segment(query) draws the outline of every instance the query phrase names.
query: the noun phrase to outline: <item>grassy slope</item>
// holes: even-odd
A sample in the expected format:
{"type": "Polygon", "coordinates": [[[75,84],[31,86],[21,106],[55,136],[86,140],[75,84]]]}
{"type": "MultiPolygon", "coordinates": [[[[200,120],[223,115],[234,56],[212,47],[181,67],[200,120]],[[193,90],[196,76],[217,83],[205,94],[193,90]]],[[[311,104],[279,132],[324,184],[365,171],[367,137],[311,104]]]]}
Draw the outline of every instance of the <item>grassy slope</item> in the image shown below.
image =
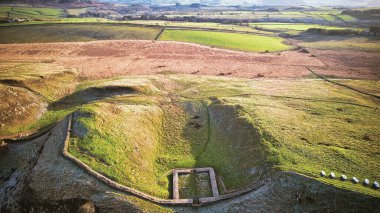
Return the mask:
{"type": "Polygon", "coordinates": [[[0,83],[0,98],[1,102],[0,107],[0,135],[7,135],[19,132],[22,127],[35,124],[35,122],[46,110],[47,103],[42,99],[38,96],[32,93],[25,89],[17,87],[7,86],[0,83]]]}
{"type": "MultiPolygon", "coordinates": [[[[82,159],[97,170],[122,183],[160,197],[169,197],[168,191],[170,179],[166,173],[174,168],[186,168],[210,166],[215,167],[223,178],[225,185],[229,190],[247,184],[254,176],[246,176],[248,167],[260,165],[256,160],[237,167],[238,162],[249,157],[248,155],[236,155],[236,152],[229,150],[231,142],[217,135],[222,134],[221,125],[225,124],[228,118],[223,119],[222,124],[212,123],[209,127],[207,111],[208,101],[203,101],[172,98],[172,102],[167,102],[166,98],[158,97],[160,104],[156,103],[152,105],[146,101],[153,98],[139,99],[141,105],[133,98],[117,99],[117,105],[99,104],[85,106],[81,111],[90,111],[93,116],[78,120],[88,131],[89,136],[84,138],[75,138],[70,150],[73,154],[82,159]],[[141,114],[149,109],[139,110],[142,106],[147,104],[156,109],[161,109],[163,113],[145,115],[141,114]],[[130,109],[133,113],[118,112],[114,113],[118,109],[106,110],[111,107],[130,109]],[[208,139],[209,129],[215,133],[208,139]],[[106,153],[118,153],[120,152],[127,153],[126,155],[121,154],[113,155],[106,153]],[[144,132],[138,136],[138,132],[150,129],[150,132],[144,132]],[[132,131],[124,131],[127,129],[137,129],[132,131]],[[118,147],[130,147],[121,150],[118,147]],[[228,156],[223,158],[217,157],[221,155],[228,156]],[[222,142],[226,146],[219,146],[222,142]],[[221,154],[215,154],[218,150],[221,154]],[[108,128],[113,129],[110,133],[108,128]],[[151,163],[155,162],[154,168],[151,163]],[[154,133],[154,129],[159,131],[154,133]],[[138,178],[139,174],[142,178],[138,178]]],[[[251,145],[243,141],[237,141],[234,145],[245,147],[249,150],[255,147],[252,143],[258,138],[253,136],[248,141],[251,145]]],[[[245,118],[241,118],[237,123],[245,127],[249,126],[245,118]]],[[[233,116],[235,109],[227,107],[228,112],[233,116]]],[[[218,104],[213,104],[212,108],[219,108],[218,104]]],[[[218,109],[211,109],[214,113],[218,113],[218,109]]],[[[257,152],[256,156],[264,157],[257,152]]],[[[247,137],[249,133],[242,132],[247,137]]],[[[231,139],[231,135],[226,137],[231,139]]]]}
{"type": "Polygon", "coordinates": [[[0,81],[13,81],[18,83],[12,83],[19,86],[26,87],[33,91],[37,92],[47,99],[53,101],[57,100],[71,93],[74,89],[76,85],[75,80],[76,76],[75,75],[76,71],[71,69],[66,68],[62,66],[54,64],[52,61],[47,61],[44,63],[24,63],[2,62],[0,65],[0,81]]]}
{"type": "MultiPolygon", "coordinates": [[[[209,77],[190,78],[178,76],[166,76],[164,80],[158,77],[149,77],[162,92],[148,98],[125,97],[85,107],[81,110],[95,112],[91,118],[83,118],[83,123],[90,131],[87,137],[77,139],[74,147],[71,152],[98,170],[125,184],[160,197],[167,197],[170,179],[167,172],[171,169],[180,167],[209,166],[214,167],[228,190],[238,188],[257,178],[260,173],[265,174],[265,164],[268,168],[295,171],[317,178],[320,170],[333,171],[339,174],[343,173],[350,177],[355,176],[362,180],[368,177],[371,181],[380,179],[378,172],[380,166],[377,161],[379,145],[376,141],[380,139],[379,128],[380,115],[376,109],[379,103],[366,97],[321,81],[297,80],[255,81],[209,77]],[[181,96],[165,96],[169,90],[181,96]],[[156,109],[163,114],[151,114],[151,109],[156,109]],[[119,113],[113,113],[115,107],[125,110],[119,113]],[[116,152],[123,152],[129,155],[112,155],[116,152]],[[138,158],[140,152],[149,157],[138,158]],[[250,92],[252,96],[238,96],[250,92]],[[141,178],[132,174],[141,174],[141,178]],[[110,163],[113,167],[105,166],[110,163]],[[142,169],[138,165],[144,165],[142,169]]],[[[360,185],[323,178],[318,179],[340,187],[379,196],[379,192],[360,185]]],[[[376,85],[361,81],[361,85],[369,90],[376,89],[376,85]]]]}
{"type": "MultiPolygon", "coordinates": [[[[380,166],[377,161],[378,156],[380,116],[377,109],[379,102],[345,89],[321,81],[303,80],[287,80],[255,81],[216,77],[160,76],[136,77],[84,82],[76,88],[80,90],[95,86],[130,86],[137,89],[138,93],[126,96],[99,100],[82,105],[69,105],[64,108],[53,108],[48,111],[34,124],[26,124],[15,131],[41,127],[50,124],[76,109],[91,113],[90,117],[85,116],[78,121],[88,129],[88,134],[85,138],[75,137],[70,151],[97,170],[124,184],[161,197],[169,197],[170,179],[168,173],[172,168],[213,166],[216,170],[221,193],[241,187],[261,176],[271,172],[267,168],[296,171],[317,178],[319,170],[333,171],[357,177],[361,180],[368,177],[371,181],[380,179],[378,172],[380,166]],[[226,188],[222,188],[222,181],[226,188]]],[[[378,82],[353,80],[344,80],[344,83],[375,94],[379,93],[378,82]]],[[[319,178],[321,181],[328,182],[337,186],[379,196],[378,192],[360,185],[355,185],[334,180],[319,178]]],[[[28,65],[20,65],[17,69],[24,72],[23,79],[36,78],[28,65]]],[[[7,64],[8,70],[16,73],[15,66],[7,64]]],[[[36,66],[42,70],[45,66],[50,67],[49,63],[36,66]]],[[[55,100],[61,96],[52,96],[55,100]]],[[[54,88],[49,83],[48,88],[54,88]]]]}
{"type": "Polygon", "coordinates": [[[5,86],[9,81],[12,86],[28,88],[29,91],[22,93],[20,92],[16,95],[6,97],[7,102],[2,110],[9,111],[7,116],[14,117],[17,121],[17,125],[12,121],[4,121],[5,126],[0,131],[0,133],[5,135],[18,133],[19,132],[39,129],[57,121],[65,116],[72,109],[52,110],[42,114],[41,111],[46,111],[46,104],[57,100],[73,92],[76,86],[76,80],[75,71],[55,64],[49,61],[45,63],[24,63],[2,62],[0,66],[0,81],[4,81],[5,86]],[[19,117],[20,113],[25,110],[24,108],[29,111],[27,117],[19,117]],[[34,96],[39,97],[31,103],[27,101],[34,96]],[[18,111],[12,109],[21,104],[18,111]],[[44,106],[38,110],[34,108],[38,106],[44,106]]]}
{"type": "Polygon", "coordinates": [[[196,43],[206,45],[214,46],[231,49],[247,51],[260,52],[268,51],[270,52],[286,50],[290,48],[290,47],[282,43],[283,41],[281,38],[269,37],[255,35],[241,34],[237,34],[217,32],[202,31],[180,30],[166,30],[163,34],[160,39],[163,40],[170,40],[196,43]]]}
{"type": "Polygon", "coordinates": [[[72,24],[58,24],[58,25],[18,26],[3,28],[0,31],[0,43],[19,43],[42,42],[51,42],[74,41],[110,40],[125,39],[132,39],[153,40],[160,31],[160,28],[154,28],[134,27],[122,25],[92,24],[82,24],[78,25],[72,24]]]}
{"type": "MultiPolygon", "coordinates": [[[[380,166],[376,159],[378,146],[380,114],[376,108],[379,104],[368,98],[326,83],[317,81],[313,82],[303,81],[277,81],[269,83],[265,82],[252,82],[252,91],[258,94],[248,98],[235,97],[231,98],[225,98],[227,102],[239,104],[253,118],[252,122],[262,130],[271,135],[270,145],[274,159],[280,169],[296,171],[316,177],[319,171],[323,169],[328,171],[343,172],[350,177],[354,175],[362,180],[366,177],[373,181],[380,178],[378,171],[380,166]],[[353,103],[371,106],[372,108],[348,104],[339,102],[353,103]],[[271,87],[276,83],[276,88],[271,87]],[[370,139],[366,140],[366,134],[370,139]]],[[[322,180],[344,187],[373,194],[380,196],[376,191],[358,185],[343,184],[338,181],[332,181],[326,179],[322,180]]],[[[374,91],[377,86],[362,81],[362,86],[374,91]]],[[[212,94],[199,91],[202,97],[212,94]]]]}
{"type": "Polygon", "coordinates": [[[161,117],[161,112],[159,108],[154,106],[145,106],[122,104],[115,105],[104,103],[99,103],[82,108],[79,112],[95,114],[89,118],[80,118],[79,122],[89,131],[87,137],[81,139],[78,145],[78,139],[73,138],[70,150],[76,156],[80,158],[86,163],[115,180],[127,186],[134,186],[138,189],[159,196],[166,192],[161,192],[162,188],[158,187],[156,179],[151,176],[155,173],[154,168],[157,147],[159,140],[161,117]],[[103,131],[102,125],[114,130],[112,131],[103,131]],[[134,131],[125,131],[128,129],[134,131]]]}
{"type": "MultiPolygon", "coordinates": [[[[307,100],[277,97],[262,99],[258,98],[259,103],[263,105],[268,104],[268,106],[260,106],[252,109],[257,109],[252,113],[261,118],[257,121],[261,127],[272,134],[281,144],[277,149],[280,169],[291,170],[317,177],[317,173],[321,170],[332,171],[345,174],[350,177],[355,176],[362,180],[368,177],[371,181],[380,179],[379,169],[380,165],[376,160],[378,154],[372,150],[378,150],[379,129],[380,125],[379,121],[380,115],[377,110],[378,104],[366,97],[362,97],[350,91],[346,91],[334,86],[317,84],[303,85],[303,89],[313,92],[296,92],[299,94],[292,94],[295,89],[299,90],[302,88],[293,85],[279,86],[285,90],[289,87],[291,96],[301,96],[315,100],[307,100]],[[361,104],[374,107],[372,108],[348,104],[343,104],[338,102],[347,102],[361,104]],[[325,91],[325,95],[317,94],[325,91]]],[[[338,181],[331,181],[326,178],[322,181],[330,182],[351,189],[379,195],[372,190],[359,185],[343,184],[338,181]]],[[[289,96],[289,93],[277,92],[274,95],[289,96]]],[[[269,88],[265,85],[264,91],[269,88]]]]}

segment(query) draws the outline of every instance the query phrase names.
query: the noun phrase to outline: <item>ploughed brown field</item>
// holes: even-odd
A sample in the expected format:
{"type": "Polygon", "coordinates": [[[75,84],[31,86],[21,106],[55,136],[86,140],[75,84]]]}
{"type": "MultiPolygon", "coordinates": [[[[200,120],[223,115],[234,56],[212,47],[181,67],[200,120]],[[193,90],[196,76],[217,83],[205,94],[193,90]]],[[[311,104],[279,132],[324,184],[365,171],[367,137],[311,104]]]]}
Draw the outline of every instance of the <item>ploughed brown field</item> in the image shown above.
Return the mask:
{"type": "Polygon", "coordinates": [[[14,44],[0,44],[1,61],[28,62],[42,62],[46,61],[78,69],[80,73],[80,77],[84,79],[95,79],[134,74],[186,73],[186,74],[230,76],[248,78],[292,78],[314,76],[307,68],[311,68],[320,74],[331,77],[370,79],[380,79],[380,73],[378,69],[380,65],[380,55],[375,53],[367,53],[351,51],[340,51],[307,49],[310,51],[288,51],[277,53],[249,53],[220,49],[192,44],[167,41],[95,41],[89,42],[14,44]]]}

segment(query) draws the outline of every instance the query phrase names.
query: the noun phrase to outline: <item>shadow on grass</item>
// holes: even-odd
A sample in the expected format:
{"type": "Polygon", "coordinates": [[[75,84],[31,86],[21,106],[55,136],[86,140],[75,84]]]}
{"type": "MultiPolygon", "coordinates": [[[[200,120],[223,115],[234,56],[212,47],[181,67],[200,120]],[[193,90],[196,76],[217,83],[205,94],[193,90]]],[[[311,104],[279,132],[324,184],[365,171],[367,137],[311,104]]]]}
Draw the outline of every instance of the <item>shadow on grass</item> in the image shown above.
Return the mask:
{"type": "Polygon", "coordinates": [[[134,88],[121,86],[107,86],[105,87],[93,87],[78,91],[59,100],[49,105],[48,109],[51,110],[58,110],[73,107],[89,103],[103,99],[112,97],[120,95],[133,94],[137,92],[134,88]]]}

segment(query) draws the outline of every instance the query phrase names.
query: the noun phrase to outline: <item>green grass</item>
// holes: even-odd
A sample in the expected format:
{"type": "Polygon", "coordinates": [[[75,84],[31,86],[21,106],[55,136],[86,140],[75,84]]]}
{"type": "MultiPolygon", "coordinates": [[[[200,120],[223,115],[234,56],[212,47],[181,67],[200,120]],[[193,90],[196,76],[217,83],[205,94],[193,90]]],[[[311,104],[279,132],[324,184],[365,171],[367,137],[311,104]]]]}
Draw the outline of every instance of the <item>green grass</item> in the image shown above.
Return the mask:
{"type": "MultiPolygon", "coordinates": [[[[213,167],[217,172],[220,192],[225,193],[280,170],[289,170],[301,173],[338,187],[378,196],[380,192],[361,185],[318,177],[320,170],[346,174],[349,178],[355,176],[362,180],[367,177],[372,181],[380,179],[378,172],[380,165],[377,161],[378,140],[380,139],[380,115],[377,109],[379,101],[322,81],[312,80],[283,80],[257,81],[229,78],[167,75],[126,78],[122,78],[100,83],[104,85],[124,84],[126,86],[139,82],[150,88],[155,88],[159,90],[149,96],[139,93],[132,96],[117,97],[84,106],[79,108],[82,113],[77,122],[85,128],[85,136],[73,136],[70,148],[71,153],[98,171],[119,182],[156,196],[166,198],[170,197],[170,170],[174,168],[213,167]],[[179,95],[167,99],[168,92],[179,95]],[[169,89],[161,85],[174,85],[169,89]],[[221,187],[221,180],[226,188],[221,187]]],[[[358,86],[369,91],[374,91],[378,82],[345,80],[344,83],[358,86]]]]}
{"type": "Polygon", "coordinates": [[[359,28],[342,27],[334,26],[328,26],[316,24],[312,24],[294,23],[280,23],[268,22],[264,22],[262,23],[252,23],[251,26],[258,27],[260,27],[264,29],[272,29],[279,30],[277,29],[290,30],[305,31],[311,28],[320,28],[330,30],[341,30],[354,29],[358,29],[359,31],[359,28]]]}
{"type": "Polygon", "coordinates": [[[1,110],[7,111],[7,115],[2,117],[6,120],[0,120],[3,125],[0,130],[0,134],[9,135],[20,132],[37,130],[53,123],[64,117],[70,110],[47,110],[47,105],[51,102],[56,101],[65,96],[73,92],[77,84],[76,75],[76,71],[53,63],[53,61],[47,61],[44,63],[26,63],[3,62],[0,65],[0,80],[5,83],[0,85],[4,92],[4,96],[0,96],[4,98],[11,106],[17,105],[11,111],[6,103],[1,110]],[[28,88],[26,90],[20,88],[28,88]]]}
{"type": "Polygon", "coordinates": [[[89,17],[91,18],[61,18],[53,19],[47,20],[49,19],[43,20],[33,20],[25,22],[17,22],[5,23],[1,23],[0,26],[21,26],[38,25],[42,25],[61,24],[79,24],[86,23],[90,24],[107,23],[111,23],[118,24],[127,23],[124,21],[116,21],[103,18],[93,18],[89,17]]]}
{"type": "Polygon", "coordinates": [[[66,67],[54,64],[53,61],[47,61],[44,63],[27,63],[29,62],[22,63],[2,62],[0,65],[0,80],[5,81],[15,81],[17,86],[26,87],[35,92],[41,95],[47,99],[53,101],[55,101],[71,93],[74,89],[76,85],[76,70],[66,68],[66,67]]]}
{"type": "Polygon", "coordinates": [[[328,14],[320,14],[321,17],[326,20],[330,22],[338,21],[337,20],[337,19],[334,15],[328,14]]]}
{"type": "MultiPolygon", "coordinates": [[[[151,103],[152,97],[140,98],[133,97],[117,98],[114,101],[110,100],[105,103],[100,102],[83,107],[79,110],[84,114],[88,114],[91,116],[84,116],[77,121],[89,131],[86,137],[78,137],[74,135],[69,151],[100,172],[121,183],[160,197],[169,197],[170,177],[167,172],[174,168],[184,168],[201,167],[213,165],[224,178],[224,183],[228,189],[239,187],[256,177],[254,175],[244,176],[246,170],[238,171],[243,167],[254,165],[261,166],[263,161],[259,159],[260,154],[256,152],[255,160],[237,168],[236,163],[249,155],[244,154],[238,155],[227,148],[232,136],[218,137],[217,132],[222,132],[219,124],[209,123],[210,117],[208,110],[210,102],[205,101],[178,99],[172,104],[163,102],[158,106],[158,102],[165,101],[161,95],[167,93],[163,91],[155,96],[156,103],[151,103]],[[219,158],[216,149],[227,158],[219,158]],[[217,146],[223,141],[225,146],[217,146]],[[206,146],[214,146],[215,148],[206,148],[206,146]],[[211,137],[210,131],[215,132],[211,137]],[[134,131],[125,131],[127,128],[134,131]],[[113,129],[110,133],[108,128],[113,129]],[[120,153],[115,155],[110,153],[120,153]]],[[[218,105],[211,104],[210,113],[216,113],[226,110],[234,116],[239,116],[233,107],[219,109],[218,105]]],[[[236,141],[235,144],[247,148],[254,137],[246,141],[236,141]]],[[[250,125],[243,119],[237,122],[242,125],[250,125]]],[[[103,82],[103,85],[115,85],[111,82],[103,82]]],[[[127,86],[133,81],[123,81],[127,86]]],[[[254,134],[242,132],[242,135],[254,134]]],[[[225,118],[224,123],[230,118],[225,118]]]]}
{"type": "Polygon", "coordinates": [[[4,7],[0,7],[0,17],[7,17],[8,15],[8,11],[9,13],[12,7],[8,6],[2,6],[4,7]]]}
{"type": "Polygon", "coordinates": [[[71,15],[79,16],[79,15],[83,14],[92,9],[91,7],[87,7],[85,8],[81,8],[67,9],[68,14],[71,15]]]}
{"type": "Polygon", "coordinates": [[[159,26],[172,27],[178,27],[199,28],[204,28],[222,30],[228,30],[240,32],[250,32],[254,33],[270,35],[274,33],[263,31],[262,31],[252,28],[253,27],[235,25],[231,24],[222,24],[210,22],[186,22],[170,21],[148,20],[139,20],[135,21],[129,21],[127,22],[132,24],[151,25],[159,26]]]}
{"type": "Polygon", "coordinates": [[[338,17],[344,21],[347,22],[353,22],[357,21],[357,19],[349,15],[337,15],[337,17],[338,17]]]}
{"type": "Polygon", "coordinates": [[[41,19],[56,19],[64,16],[64,12],[63,9],[53,8],[42,8],[22,7],[0,7],[0,17],[5,17],[7,16],[7,12],[10,12],[10,16],[16,18],[41,19]]]}
{"type": "Polygon", "coordinates": [[[81,113],[89,113],[94,116],[81,118],[79,123],[89,130],[88,135],[84,138],[79,139],[74,137],[71,142],[70,147],[70,152],[98,171],[119,182],[127,186],[133,186],[142,191],[161,197],[168,194],[168,189],[158,187],[155,177],[155,166],[156,150],[159,143],[160,128],[155,128],[159,126],[161,119],[161,113],[158,107],[152,106],[145,106],[121,104],[116,105],[105,103],[97,103],[85,107],[81,109],[81,113]],[[115,130],[111,132],[105,131],[101,128],[96,128],[104,125],[115,130]],[[133,132],[125,131],[127,129],[134,129],[133,132]],[[150,122],[148,126],[146,122],[150,122]],[[142,128],[134,128],[138,126],[142,128]]]}
{"type": "MultiPolygon", "coordinates": [[[[77,86],[77,93],[90,87],[121,86],[134,88],[136,93],[100,99],[87,103],[49,108],[38,120],[12,127],[14,132],[45,127],[61,119],[69,113],[79,109],[79,115],[75,120],[69,151],[97,171],[120,183],[159,197],[170,198],[171,182],[170,170],[175,168],[213,167],[218,175],[219,190],[222,194],[241,187],[280,170],[298,172],[335,186],[380,197],[380,192],[361,185],[318,177],[320,170],[332,171],[362,180],[366,177],[372,181],[380,179],[378,156],[380,133],[380,115],[378,111],[379,101],[332,84],[316,80],[282,80],[258,81],[243,79],[216,77],[200,77],[177,75],[163,76],[135,76],[84,82],[77,86]]],[[[379,94],[378,81],[350,80],[336,80],[347,85],[375,94],[379,94]]],[[[32,72],[28,73],[25,65],[17,66],[22,72],[18,74],[13,64],[1,67],[12,71],[10,75],[19,75],[19,80],[36,78],[32,72]]],[[[21,93],[18,98],[25,100],[21,93]]],[[[47,88],[55,88],[48,84],[47,88]]]]}
{"type": "Polygon", "coordinates": [[[29,25],[20,26],[2,27],[0,31],[0,43],[28,43],[61,42],[83,41],[104,40],[118,40],[129,39],[150,40],[154,40],[160,30],[159,28],[155,28],[133,27],[120,24],[107,24],[103,23],[95,24],[87,24],[83,23],[81,24],[54,24],[33,26],[29,25]]]}
{"type": "Polygon", "coordinates": [[[165,30],[160,40],[168,40],[194,43],[212,46],[225,48],[229,49],[246,51],[259,52],[269,51],[270,52],[281,51],[290,49],[290,47],[282,43],[283,39],[274,37],[270,37],[255,35],[244,34],[230,33],[218,32],[202,31],[180,30],[165,30]]]}

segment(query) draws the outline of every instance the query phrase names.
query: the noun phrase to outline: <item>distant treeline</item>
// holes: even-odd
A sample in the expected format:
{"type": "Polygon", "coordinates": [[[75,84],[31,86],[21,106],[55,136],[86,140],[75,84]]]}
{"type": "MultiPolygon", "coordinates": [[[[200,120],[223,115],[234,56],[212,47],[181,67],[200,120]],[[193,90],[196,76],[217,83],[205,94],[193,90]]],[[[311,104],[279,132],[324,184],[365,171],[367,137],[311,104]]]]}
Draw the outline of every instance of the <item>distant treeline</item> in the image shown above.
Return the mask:
{"type": "Polygon", "coordinates": [[[349,29],[333,29],[315,28],[310,28],[306,31],[310,33],[311,33],[327,35],[358,35],[362,34],[362,31],[349,29]]]}
{"type": "Polygon", "coordinates": [[[307,30],[307,32],[312,33],[327,35],[361,35],[370,33],[371,34],[380,35],[380,26],[373,26],[369,28],[369,33],[367,30],[367,32],[359,30],[347,29],[331,29],[315,28],[311,28],[307,30]]]}

